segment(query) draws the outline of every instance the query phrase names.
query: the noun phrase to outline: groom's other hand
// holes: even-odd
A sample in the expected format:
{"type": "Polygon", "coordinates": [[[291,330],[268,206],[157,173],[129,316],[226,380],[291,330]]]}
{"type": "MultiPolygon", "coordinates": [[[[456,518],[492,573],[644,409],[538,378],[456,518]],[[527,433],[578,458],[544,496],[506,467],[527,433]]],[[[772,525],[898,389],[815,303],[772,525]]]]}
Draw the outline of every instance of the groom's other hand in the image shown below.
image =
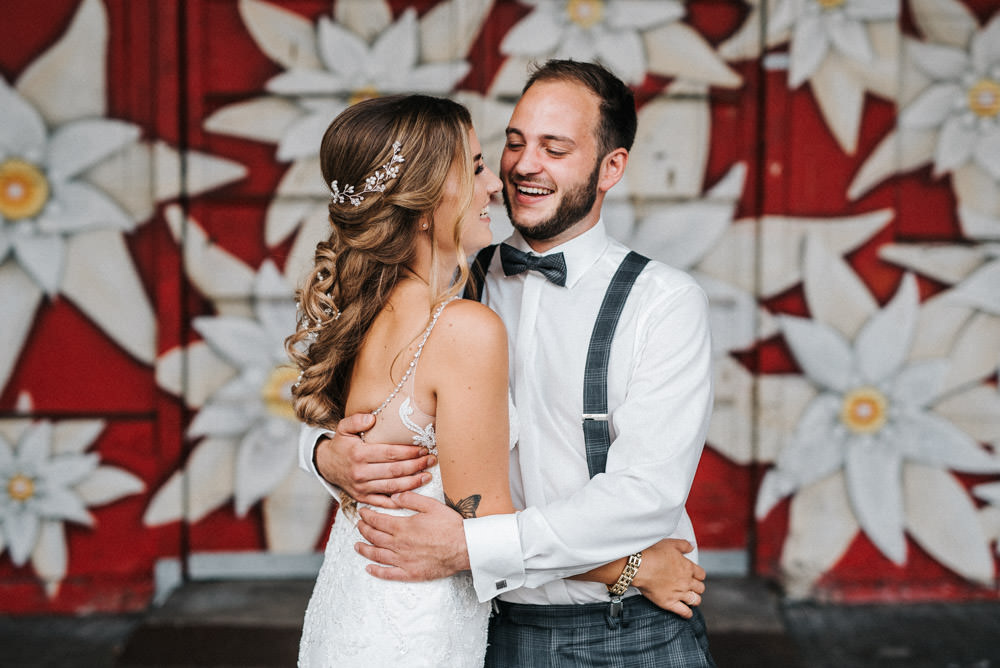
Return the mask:
{"type": "Polygon", "coordinates": [[[368,443],[362,440],[361,434],[374,426],[375,418],[371,414],[362,413],[349,416],[339,421],[335,434],[331,437],[324,436],[318,441],[314,453],[316,467],[321,476],[356,500],[376,506],[391,508],[397,507],[390,497],[392,494],[412,490],[431,481],[431,474],[424,470],[435,465],[438,461],[425,447],[413,445],[368,443]]]}
{"type": "Polygon", "coordinates": [[[417,493],[408,492],[392,497],[399,507],[417,511],[415,515],[401,517],[377,512],[366,508],[360,508],[361,519],[357,527],[368,543],[356,543],[356,549],[362,556],[376,563],[366,567],[369,573],[382,579],[401,581],[424,581],[442,578],[470,568],[462,516],[447,505],[417,493]]]}
{"type": "Polygon", "coordinates": [[[685,555],[693,550],[691,543],[682,539],[665,539],[643,551],[641,566],[632,583],[648,599],[660,607],[675,613],[686,619],[693,615],[691,608],[701,604],[701,595],[706,589],[704,581],[707,574],[703,568],[689,559],[685,555]]]}

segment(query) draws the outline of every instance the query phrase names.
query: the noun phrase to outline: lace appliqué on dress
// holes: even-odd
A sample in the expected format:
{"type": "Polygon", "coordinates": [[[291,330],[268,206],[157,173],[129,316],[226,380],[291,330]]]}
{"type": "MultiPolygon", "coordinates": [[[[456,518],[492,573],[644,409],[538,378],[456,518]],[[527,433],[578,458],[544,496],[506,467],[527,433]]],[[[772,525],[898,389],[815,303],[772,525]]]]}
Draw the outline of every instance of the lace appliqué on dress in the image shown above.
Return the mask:
{"type": "Polygon", "coordinates": [[[399,412],[399,416],[401,421],[406,428],[414,432],[412,439],[412,444],[427,447],[431,454],[437,455],[435,428],[434,423],[430,422],[427,426],[422,428],[413,421],[410,417],[414,412],[411,402],[411,398],[407,397],[400,407],[399,412]]]}

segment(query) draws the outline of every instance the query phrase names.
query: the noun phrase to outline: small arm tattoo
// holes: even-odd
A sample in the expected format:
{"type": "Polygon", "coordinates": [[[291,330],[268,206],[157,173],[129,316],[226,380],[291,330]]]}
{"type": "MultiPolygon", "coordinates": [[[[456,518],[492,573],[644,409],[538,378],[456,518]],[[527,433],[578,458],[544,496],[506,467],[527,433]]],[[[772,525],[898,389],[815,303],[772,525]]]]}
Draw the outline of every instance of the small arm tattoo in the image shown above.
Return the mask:
{"type": "Polygon", "coordinates": [[[456,502],[450,499],[446,493],[445,498],[446,505],[458,512],[464,518],[472,518],[476,517],[476,512],[481,500],[481,495],[475,494],[460,500],[456,502]]]}

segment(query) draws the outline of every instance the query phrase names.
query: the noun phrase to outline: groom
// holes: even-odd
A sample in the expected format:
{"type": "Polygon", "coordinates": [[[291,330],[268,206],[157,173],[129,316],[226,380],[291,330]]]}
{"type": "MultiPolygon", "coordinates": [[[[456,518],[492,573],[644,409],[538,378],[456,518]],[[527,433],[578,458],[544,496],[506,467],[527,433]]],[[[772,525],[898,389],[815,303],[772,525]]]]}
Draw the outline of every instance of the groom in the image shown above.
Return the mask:
{"type": "MultiPolygon", "coordinates": [[[[393,503],[419,512],[411,517],[395,517],[362,510],[360,553],[375,562],[368,571],[389,580],[428,580],[471,569],[479,600],[495,599],[486,666],[584,665],[713,666],[699,605],[705,571],[680,553],[691,550],[695,535],[684,505],[702,452],[712,402],[711,361],[706,298],[690,276],[632,253],[606,235],[600,212],[606,192],[623,177],[637,124],[633,93],[618,79],[597,64],[551,60],[532,74],[511,117],[501,163],[505,202],[516,232],[486,263],[484,301],[504,318],[511,348],[510,384],[518,415],[519,441],[511,459],[511,488],[518,513],[465,519],[446,505],[408,491],[392,496],[393,503]],[[600,584],[571,578],[605,563],[600,584]]],[[[379,495],[412,489],[426,481],[422,469],[434,462],[411,446],[361,444],[354,434],[370,427],[370,415],[345,417],[331,439],[318,430],[305,428],[300,443],[301,462],[360,501],[379,501],[379,495]]]]}

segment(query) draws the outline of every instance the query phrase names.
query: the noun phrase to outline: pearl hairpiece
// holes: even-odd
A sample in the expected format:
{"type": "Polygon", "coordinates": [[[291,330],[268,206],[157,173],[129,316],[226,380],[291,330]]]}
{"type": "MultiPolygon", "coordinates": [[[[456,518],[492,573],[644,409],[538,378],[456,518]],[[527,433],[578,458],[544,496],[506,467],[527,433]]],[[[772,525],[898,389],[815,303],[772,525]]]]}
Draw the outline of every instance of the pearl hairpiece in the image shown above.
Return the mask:
{"type": "Polygon", "coordinates": [[[341,191],[337,180],[331,181],[330,186],[332,195],[330,200],[335,203],[342,204],[346,200],[356,207],[364,200],[364,193],[384,192],[387,181],[398,176],[399,166],[395,163],[401,163],[405,161],[403,156],[399,154],[402,144],[397,140],[392,144],[393,154],[389,160],[366,179],[364,184],[359,191],[355,193],[355,186],[349,185],[341,191]]]}

